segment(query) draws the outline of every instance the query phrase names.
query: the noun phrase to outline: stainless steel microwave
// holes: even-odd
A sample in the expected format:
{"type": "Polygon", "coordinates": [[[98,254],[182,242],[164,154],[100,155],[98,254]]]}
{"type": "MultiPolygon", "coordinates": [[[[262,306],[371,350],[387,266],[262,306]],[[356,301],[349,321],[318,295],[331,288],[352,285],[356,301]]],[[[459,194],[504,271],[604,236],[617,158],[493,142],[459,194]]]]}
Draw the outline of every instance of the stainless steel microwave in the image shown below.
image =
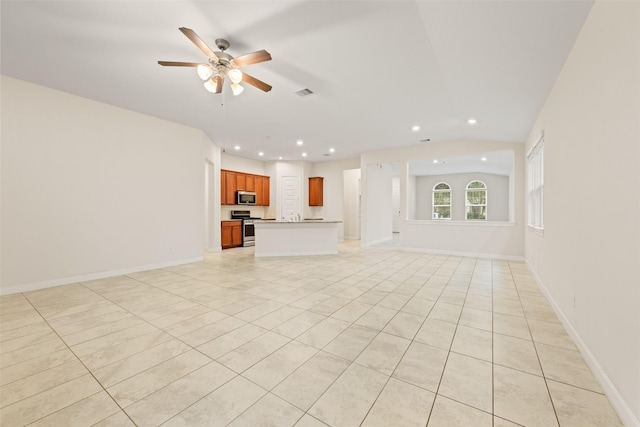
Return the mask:
{"type": "Polygon", "coordinates": [[[239,205],[256,205],[256,193],[254,192],[241,191],[237,191],[236,204],[239,205]]]}

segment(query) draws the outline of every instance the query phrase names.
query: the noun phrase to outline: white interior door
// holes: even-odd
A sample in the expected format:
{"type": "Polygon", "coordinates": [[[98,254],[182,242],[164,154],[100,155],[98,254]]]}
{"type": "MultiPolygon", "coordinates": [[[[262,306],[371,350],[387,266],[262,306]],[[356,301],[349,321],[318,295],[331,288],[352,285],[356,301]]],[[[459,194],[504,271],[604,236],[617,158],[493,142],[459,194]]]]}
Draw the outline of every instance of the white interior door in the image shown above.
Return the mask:
{"type": "Polygon", "coordinates": [[[282,220],[290,220],[288,221],[298,220],[300,216],[300,181],[298,176],[284,176],[282,179],[282,187],[281,210],[282,220]]]}

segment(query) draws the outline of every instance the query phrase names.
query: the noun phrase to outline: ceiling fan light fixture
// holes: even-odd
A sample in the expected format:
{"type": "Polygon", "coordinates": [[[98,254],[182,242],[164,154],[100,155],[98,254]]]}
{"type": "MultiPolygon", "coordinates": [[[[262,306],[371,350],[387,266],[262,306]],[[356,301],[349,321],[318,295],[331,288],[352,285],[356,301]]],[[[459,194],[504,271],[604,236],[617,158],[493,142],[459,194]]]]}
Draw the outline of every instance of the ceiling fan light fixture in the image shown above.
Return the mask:
{"type": "Polygon", "coordinates": [[[243,77],[242,73],[240,69],[234,68],[235,69],[230,69],[227,73],[228,76],[232,83],[237,84],[241,82],[243,77]]]}
{"type": "Polygon", "coordinates": [[[197,66],[197,72],[199,77],[204,81],[206,81],[210,79],[214,72],[214,71],[211,66],[210,66],[206,64],[201,64],[197,66]]]}
{"type": "Polygon", "coordinates": [[[236,96],[240,94],[244,91],[244,87],[243,87],[237,83],[233,83],[230,85],[234,96],[236,96]]]}
{"type": "Polygon", "coordinates": [[[208,80],[204,83],[204,86],[206,90],[212,93],[217,93],[217,76],[208,80]]]}
{"type": "Polygon", "coordinates": [[[157,61],[162,66],[195,67],[198,75],[205,83],[205,88],[209,91],[216,94],[222,92],[224,79],[228,77],[232,85],[233,94],[238,95],[243,92],[244,88],[238,84],[244,82],[264,92],[271,92],[272,86],[248,74],[244,74],[240,69],[246,66],[272,60],[271,55],[265,49],[245,54],[235,58],[224,51],[229,47],[229,42],[224,39],[216,39],[216,44],[221,52],[214,52],[196,32],[186,27],[180,27],[179,29],[207,58],[207,62],[157,61]]]}

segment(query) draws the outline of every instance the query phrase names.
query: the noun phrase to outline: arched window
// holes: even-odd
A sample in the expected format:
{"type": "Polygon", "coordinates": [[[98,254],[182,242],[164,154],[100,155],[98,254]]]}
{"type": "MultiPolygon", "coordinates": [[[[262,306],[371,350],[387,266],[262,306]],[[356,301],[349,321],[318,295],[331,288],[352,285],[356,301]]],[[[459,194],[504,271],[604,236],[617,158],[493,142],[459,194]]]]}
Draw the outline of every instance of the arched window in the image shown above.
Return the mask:
{"type": "Polygon", "coordinates": [[[466,220],[487,220],[487,185],[481,181],[471,181],[466,188],[466,220]]]}
{"type": "Polygon", "coordinates": [[[451,219],[451,187],[446,183],[442,182],[435,185],[432,192],[432,219],[451,219]]]}

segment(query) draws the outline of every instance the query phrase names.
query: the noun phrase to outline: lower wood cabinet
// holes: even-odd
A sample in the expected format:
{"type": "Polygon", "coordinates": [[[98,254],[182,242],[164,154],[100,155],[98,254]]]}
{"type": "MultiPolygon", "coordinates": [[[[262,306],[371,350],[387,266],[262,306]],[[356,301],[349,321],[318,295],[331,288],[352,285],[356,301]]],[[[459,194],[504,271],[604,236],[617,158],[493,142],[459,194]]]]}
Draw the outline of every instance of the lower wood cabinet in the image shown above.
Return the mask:
{"type": "Polygon", "coordinates": [[[221,243],[222,249],[225,249],[242,246],[242,221],[237,220],[235,221],[221,221],[221,243]]]}

